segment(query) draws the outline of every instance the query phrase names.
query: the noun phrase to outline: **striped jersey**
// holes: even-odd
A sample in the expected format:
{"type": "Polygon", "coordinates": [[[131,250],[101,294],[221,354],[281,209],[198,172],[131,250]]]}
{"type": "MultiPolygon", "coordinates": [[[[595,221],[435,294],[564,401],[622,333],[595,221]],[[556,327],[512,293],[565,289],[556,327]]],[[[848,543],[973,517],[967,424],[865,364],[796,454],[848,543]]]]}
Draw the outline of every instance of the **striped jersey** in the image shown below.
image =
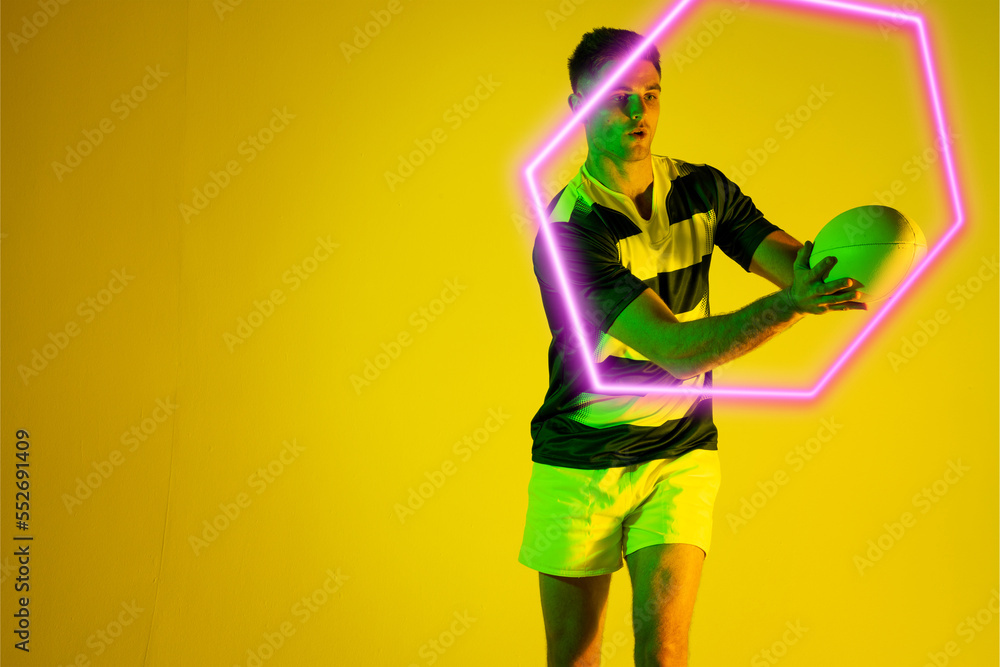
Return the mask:
{"type": "Polygon", "coordinates": [[[652,154],[653,180],[652,216],[645,221],[629,197],[609,189],[592,177],[584,165],[548,206],[548,226],[583,327],[593,349],[582,350],[570,318],[548,244],[540,228],[534,240],[532,260],[552,338],[548,352],[549,386],[542,404],[530,423],[533,462],[582,469],[604,469],[677,456],[696,448],[717,449],[718,433],[713,418],[711,397],[703,394],[593,394],[582,355],[589,355],[605,385],[711,387],[712,371],[681,381],[607,333],[616,317],[646,288],[654,289],[681,323],[709,316],[709,266],[715,245],[748,272],[755,249],[767,235],[780,228],[768,221],[736,184],[715,167],[652,154]]]}

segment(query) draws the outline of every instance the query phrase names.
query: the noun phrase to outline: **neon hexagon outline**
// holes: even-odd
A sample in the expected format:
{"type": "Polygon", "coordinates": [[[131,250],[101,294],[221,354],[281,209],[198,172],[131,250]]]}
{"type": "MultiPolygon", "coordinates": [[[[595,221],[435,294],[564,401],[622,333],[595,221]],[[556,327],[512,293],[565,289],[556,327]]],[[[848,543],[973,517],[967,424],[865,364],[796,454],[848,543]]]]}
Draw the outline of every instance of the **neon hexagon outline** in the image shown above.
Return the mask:
{"type": "MultiPolygon", "coordinates": [[[[900,287],[828,369],[810,390],[739,387],[723,387],[699,388],[668,386],[658,387],[627,385],[608,385],[601,381],[591,354],[585,356],[585,363],[595,390],[640,394],[685,394],[742,396],[755,398],[808,399],[816,397],[848,359],[895,307],[896,303],[906,294],[913,283],[948,244],[963,225],[964,214],[943,115],[925,24],[922,16],[914,12],[906,13],[868,4],[835,0],[768,0],[773,4],[798,5],[874,18],[891,20],[899,24],[908,24],[918,32],[926,87],[929,92],[939,144],[943,153],[949,189],[956,216],[955,222],[904,281],[900,287]]],[[[595,103],[648,46],[652,44],[689,8],[701,0],[679,0],[629,57],[620,65],[582,108],[570,118],[525,169],[524,174],[545,240],[549,254],[552,259],[575,332],[584,350],[593,350],[581,325],[575,297],[569,286],[548,227],[547,215],[533,176],[535,170],[589,112],[595,103]]]]}

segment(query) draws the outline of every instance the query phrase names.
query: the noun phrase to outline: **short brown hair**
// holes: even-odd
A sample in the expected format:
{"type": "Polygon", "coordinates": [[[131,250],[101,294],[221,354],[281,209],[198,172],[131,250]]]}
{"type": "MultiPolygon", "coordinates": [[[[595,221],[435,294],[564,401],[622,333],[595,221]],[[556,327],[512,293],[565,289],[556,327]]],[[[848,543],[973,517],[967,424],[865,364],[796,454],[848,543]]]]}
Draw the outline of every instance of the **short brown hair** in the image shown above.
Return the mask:
{"type": "MultiPolygon", "coordinates": [[[[581,76],[593,77],[609,61],[628,57],[644,40],[643,36],[629,30],[600,27],[585,34],[568,60],[569,75],[573,93],[578,92],[578,84],[581,76]]],[[[660,54],[656,46],[651,44],[639,57],[654,64],[657,73],[661,74],[660,61],[660,54]]]]}

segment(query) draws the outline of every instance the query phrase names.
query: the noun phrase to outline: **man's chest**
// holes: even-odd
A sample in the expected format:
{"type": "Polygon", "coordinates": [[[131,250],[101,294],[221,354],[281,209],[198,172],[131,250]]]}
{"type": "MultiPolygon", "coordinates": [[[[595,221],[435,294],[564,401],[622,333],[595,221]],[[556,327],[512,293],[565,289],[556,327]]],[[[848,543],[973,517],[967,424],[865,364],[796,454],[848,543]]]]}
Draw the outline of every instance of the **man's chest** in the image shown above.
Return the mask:
{"type": "Polygon", "coordinates": [[[714,209],[703,213],[693,213],[689,219],[672,222],[666,214],[655,215],[649,220],[634,221],[638,229],[634,233],[619,240],[618,246],[622,264],[641,280],[648,280],[660,274],[690,267],[701,262],[703,257],[711,254],[714,243],[716,218],[714,209]]]}

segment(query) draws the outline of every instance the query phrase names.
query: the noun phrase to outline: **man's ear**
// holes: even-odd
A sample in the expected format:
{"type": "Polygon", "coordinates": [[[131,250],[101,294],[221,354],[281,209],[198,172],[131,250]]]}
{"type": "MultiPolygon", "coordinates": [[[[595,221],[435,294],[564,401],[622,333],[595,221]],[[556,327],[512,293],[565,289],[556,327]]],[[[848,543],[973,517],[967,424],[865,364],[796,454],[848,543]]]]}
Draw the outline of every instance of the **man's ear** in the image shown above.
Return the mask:
{"type": "Polygon", "coordinates": [[[568,98],[568,103],[570,107],[571,111],[575,112],[575,107],[579,100],[579,96],[574,92],[568,98]]]}

